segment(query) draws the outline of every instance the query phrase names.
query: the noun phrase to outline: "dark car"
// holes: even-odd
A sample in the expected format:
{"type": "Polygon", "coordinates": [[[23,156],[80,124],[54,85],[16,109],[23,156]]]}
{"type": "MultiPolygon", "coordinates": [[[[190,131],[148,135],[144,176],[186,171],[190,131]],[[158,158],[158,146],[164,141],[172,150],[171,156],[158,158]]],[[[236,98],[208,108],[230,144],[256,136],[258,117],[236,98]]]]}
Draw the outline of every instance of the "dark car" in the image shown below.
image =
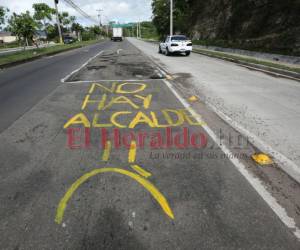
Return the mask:
{"type": "Polygon", "coordinates": [[[65,38],[64,36],[64,42],[65,44],[69,44],[73,43],[77,41],[78,40],[70,36],[66,36],[65,38]]]}

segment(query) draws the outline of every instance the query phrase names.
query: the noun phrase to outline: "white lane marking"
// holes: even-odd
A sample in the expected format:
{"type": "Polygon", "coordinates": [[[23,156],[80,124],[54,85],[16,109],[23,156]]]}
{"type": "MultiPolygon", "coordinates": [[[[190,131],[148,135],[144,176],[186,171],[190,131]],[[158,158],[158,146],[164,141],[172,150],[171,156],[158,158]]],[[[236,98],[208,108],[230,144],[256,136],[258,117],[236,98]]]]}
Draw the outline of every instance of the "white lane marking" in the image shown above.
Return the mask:
{"type": "Polygon", "coordinates": [[[123,52],[123,49],[118,49],[117,52],[118,56],[122,50],[123,52]]]}
{"type": "MultiPolygon", "coordinates": [[[[263,199],[286,226],[291,229],[299,241],[300,239],[300,230],[297,226],[294,219],[289,216],[286,211],[277,201],[267,190],[261,181],[248,171],[245,165],[237,159],[230,157],[230,160],[237,169],[245,178],[263,199]]],[[[169,81],[163,79],[163,81],[187,110],[193,115],[198,122],[203,122],[203,120],[192,108],[177,92],[169,81]]],[[[218,138],[214,132],[206,125],[203,125],[202,127],[221,149],[224,153],[228,155],[233,154],[224,144],[220,145],[218,142],[218,138]]]]}
{"type": "Polygon", "coordinates": [[[94,56],[88,59],[88,61],[86,62],[78,68],[77,69],[73,71],[65,77],[62,79],[61,80],[62,84],[63,83],[74,74],[76,73],[84,67],[90,62],[98,56],[102,54],[105,50],[103,50],[101,51],[94,56]]]}
{"type": "Polygon", "coordinates": [[[252,144],[263,152],[268,154],[272,156],[274,160],[284,172],[286,172],[288,175],[299,183],[300,183],[300,167],[297,165],[291,160],[281,153],[272,148],[271,146],[264,142],[257,136],[246,129],[240,125],[231,118],[219,110],[213,105],[209,103],[207,103],[210,108],[222,119],[229,123],[232,127],[250,139],[252,144]]]}
{"type": "MultiPolygon", "coordinates": [[[[299,183],[300,183],[300,169],[298,165],[284,155],[279,152],[271,147],[271,146],[265,143],[258,137],[254,134],[244,128],[232,119],[222,112],[217,109],[216,107],[209,103],[207,103],[208,105],[219,117],[227,122],[234,128],[242,134],[251,139],[252,144],[264,152],[272,156],[281,169],[287,173],[288,175],[299,183]]],[[[159,68],[157,68],[165,77],[167,74],[166,72],[159,68]]],[[[298,83],[293,82],[293,87],[296,83],[298,87],[299,86],[300,86],[298,83]]]]}

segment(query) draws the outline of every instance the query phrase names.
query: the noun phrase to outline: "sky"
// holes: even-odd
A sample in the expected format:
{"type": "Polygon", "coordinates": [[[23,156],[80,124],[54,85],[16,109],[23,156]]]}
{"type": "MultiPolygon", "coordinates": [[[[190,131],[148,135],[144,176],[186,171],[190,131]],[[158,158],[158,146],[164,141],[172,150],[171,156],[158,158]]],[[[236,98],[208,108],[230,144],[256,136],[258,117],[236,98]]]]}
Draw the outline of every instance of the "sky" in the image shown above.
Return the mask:
{"type": "MultiPolygon", "coordinates": [[[[103,9],[102,14],[102,23],[106,23],[108,21],[116,21],[122,23],[141,21],[151,20],[152,13],[151,8],[151,0],[85,0],[72,0],[76,4],[87,13],[97,19],[98,19],[98,12],[95,10],[103,9]]],[[[0,0],[0,6],[4,6],[10,9],[11,14],[13,12],[19,13],[28,10],[33,13],[32,6],[33,3],[45,3],[54,8],[54,0],[0,0]]],[[[70,15],[76,16],[78,22],[85,26],[95,24],[84,18],[73,9],[66,4],[65,4],[63,0],[59,0],[59,4],[58,5],[59,11],[66,11],[70,13],[70,15]]]]}

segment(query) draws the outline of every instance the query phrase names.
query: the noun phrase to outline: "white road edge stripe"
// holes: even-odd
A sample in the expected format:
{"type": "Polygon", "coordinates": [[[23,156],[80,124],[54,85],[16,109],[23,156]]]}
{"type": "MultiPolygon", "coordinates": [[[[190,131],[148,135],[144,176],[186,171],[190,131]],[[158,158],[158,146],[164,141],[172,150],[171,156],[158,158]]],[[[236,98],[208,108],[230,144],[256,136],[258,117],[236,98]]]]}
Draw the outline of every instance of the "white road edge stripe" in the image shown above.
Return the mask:
{"type": "Polygon", "coordinates": [[[234,128],[241,133],[246,136],[250,139],[252,144],[254,145],[262,151],[272,156],[274,160],[279,166],[282,170],[286,172],[288,175],[299,183],[300,183],[300,169],[298,165],[297,165],[291,160],[281,153],[274,149],[270,146],[264,142],[258,137],[240,125],[232,119],[222,112],[218,110],[215,106],[209,103],[207,103],[208,105],[219,117],[227,122],[234,128]]]}
{"type": "MultiPolygon", "coordinates": [[[[289,216],[286,211],[277,201],[266,189],[261,181],[250,173],[246,168],[244,164],[237,159],[230,157],[230,160],[237,169],[246,179],[257,192],[264,200],[274,212],[287,227],[291,229],[299,241],[300,239],[300,229],[296,225],[295,220],[289,216]]],[[[176,97],[182,104],[195,118],[199,122],[203,122],[203,120],[181,96],[177,92],[169,81],[163,79],[163,81],[176,97]]],[[[207,133],[216,143],[222,150],[226,154],[233,154],[223,143],[221,146],[218,142],[218,139],[216,135],[207,125],[202,125],[203,128],[207,133]]]]}

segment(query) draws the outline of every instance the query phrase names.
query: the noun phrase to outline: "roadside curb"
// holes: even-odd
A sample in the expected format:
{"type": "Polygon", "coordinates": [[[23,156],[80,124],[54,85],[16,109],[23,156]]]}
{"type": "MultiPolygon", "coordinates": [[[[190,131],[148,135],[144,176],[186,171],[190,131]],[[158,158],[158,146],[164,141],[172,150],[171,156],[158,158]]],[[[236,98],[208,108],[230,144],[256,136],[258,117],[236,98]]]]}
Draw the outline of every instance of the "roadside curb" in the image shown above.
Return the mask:
{"type": "Polygon", "coordinates": [[[261,152],[266,153],[272,157],[274,161],[282,171],[299,184],[300,184],[300,167],[287,157],[278,151],[276,150],[266,143],[260,138],[247,130],[225,114],[219,110],[215,106],[210,103],[206,103],[207,106],[218,116],[224,121],[237,131],[244,136],[248,138],[252,145],[258,149],[258,152],[261,152]]]}
{"type": "Polygon", "coordinates": [[[214,55],[200,51],[196,50],[193,50],[193,53],[204,55],[209,57],[216,58],[227,61],[235,63],[250,69],[257,70],[266,73],[270,74],[276,77],[284,77],[290,79],[299,81],[300,79],[300,74],[298,73],[282,69],[280,69],[268,66],[258,64],[245,62],[241,60],[226,57],[222,56],[214,55]]]}

